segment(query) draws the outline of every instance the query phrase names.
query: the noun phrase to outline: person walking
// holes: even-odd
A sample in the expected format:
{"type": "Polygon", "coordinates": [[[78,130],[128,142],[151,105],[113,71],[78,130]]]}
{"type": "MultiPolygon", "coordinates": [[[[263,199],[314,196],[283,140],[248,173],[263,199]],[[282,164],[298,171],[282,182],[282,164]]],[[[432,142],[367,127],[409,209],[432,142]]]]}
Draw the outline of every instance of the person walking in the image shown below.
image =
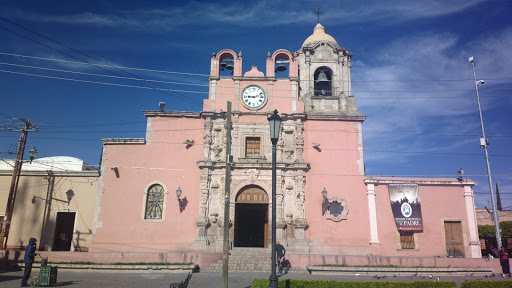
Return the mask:
{"type": "Polygon", "coordinates": [[[278,242],[276,242],[276,248],[275,246],[277,256],[277,260],[279,271],[279,273],[282,273],[282,267],[281,260],[285,255],[286,251],[284,247],[278,242]]]}
{"type": "Polygon", "coordinates": [[[38,255],[39,254],[35,253],[37,244],[37,240],[34,238],[30,238],[25,250],[24,259],[25,268],[23,277],[21,281],[21,287],[28,287],[27,282],[30,277],[33,261],[34,263],[34,257],[38,255]]]}
{"type": "Polygon", "coordinates": [[[509,253],[508,250],[506,250],[504,246],[501,246],[501,250],[498,253],[498,254],[500,258],[500,263],[502,267],[503,274],[508,274],[510,277],[511,273],[510,275],[509,257],[509,253]]]}

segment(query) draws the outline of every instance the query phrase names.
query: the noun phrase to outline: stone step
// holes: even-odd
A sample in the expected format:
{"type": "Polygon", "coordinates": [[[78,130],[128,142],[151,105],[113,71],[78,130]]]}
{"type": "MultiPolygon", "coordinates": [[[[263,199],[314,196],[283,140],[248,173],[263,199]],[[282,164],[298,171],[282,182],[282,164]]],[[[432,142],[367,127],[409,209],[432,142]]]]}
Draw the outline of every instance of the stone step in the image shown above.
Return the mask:
{"type": "MultiPolygon", "coordinates": [[[[263,272],[269,272],[271,268],[271,254],[269,249],[265,248],[235,248],[230,252],[228,266],[229,271],[237,271],[244,272],[242,271],[263,272]]],[[[206,272],[222,272],[222,268],[223,264],[221,259],[219,261],[201,269],[201,271],[206,272]]],[[[294,268],[292,267],[288,272],[304,272],[305,270],[294,268]]]]}

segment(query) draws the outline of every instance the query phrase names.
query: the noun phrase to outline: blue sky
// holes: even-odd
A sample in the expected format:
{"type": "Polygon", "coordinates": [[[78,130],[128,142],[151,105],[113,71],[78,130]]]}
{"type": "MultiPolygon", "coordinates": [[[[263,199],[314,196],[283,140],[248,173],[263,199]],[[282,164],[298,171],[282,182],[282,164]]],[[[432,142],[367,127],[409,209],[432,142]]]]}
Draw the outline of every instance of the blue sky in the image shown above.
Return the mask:
{"type": "MultiPolygon", "coordinates": [[[[282,48],[296,52],[316,26],[315,1],[183,1],[176,5],[167,1],[1,1],[0,18],[0,112],[1,126],[12,125],[8,118],[27,118],[39,125],[39,131],[29,135],[27,150],[33,146],[37,147],[40,156],[74,156],[96,166],[99,162],[103,138],[145,137],[145,119],[140,110],[157,110],[159,100],[167,103],[167,110],[201,111],[202,99],[206,98],[211,53],[226,49],[243,52],[244,72],[257,65],[264,71],[266,54],[282,48]],[[195,74],[179,74],[140,70],[119,70],[75,63],[83,60],[96,64],[195,74]],[[145,83],[153,87],[196,92],[175,92],[101,84],[94,82],[144,87],[145,83]],[[122,79],[89,74],[95,74],[192,84],[188,85],[122,79]],[[92,82],[82,82],[44,77],[40,75],[92,82]],[[63,70],[88,74],[69,73],[47,69],[63,70]],[[69,62],[46,60],[41,58],[64,60],[69,62]],[[37,35],[15,24],[41,34],[37,35]]],[[[477,66],[477,78],[486,80],[480,91],[494,183],[499,183],[503,207],[512,206],[512,131],[510,127],[512,100],[512,38],[512,1],[459,0],[449,1],[358,1],[324,1],[321,5],[321,22],[339,44],[354,53],[352,69],[353,93],[358,99],[359,111],[368,117],[363,125],[366,173],[373,176],[455,177],[459,168],[479,184],[475,189],[477,207],[489,206],[489,190],[483,149],[478,148],[481,131],[471,64],[467,58],[474,55],[477,66]]],[[[0,158],[13,158],[19,134],[2,129],[0,136],[0,158]]]]}

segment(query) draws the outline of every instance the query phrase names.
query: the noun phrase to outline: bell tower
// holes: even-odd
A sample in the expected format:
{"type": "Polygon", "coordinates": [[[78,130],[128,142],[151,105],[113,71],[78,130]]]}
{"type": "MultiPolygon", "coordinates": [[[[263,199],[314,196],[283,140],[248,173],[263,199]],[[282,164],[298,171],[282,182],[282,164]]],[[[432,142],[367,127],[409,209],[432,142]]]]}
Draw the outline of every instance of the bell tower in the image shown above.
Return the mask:
{"type": "Polygon", "coordinates": [[[331,36],[325,33],[325,29],[319,22],[314,29],[313,34],[306,39],[301,48],[296,54],[298,59],[300,83],[300,98],[305,104],[304,110],[308,115],[317,114],[357,116],[360,115],[357,109],[357,102],[351,91],[351,58],[353,54],[344,48],[339,46],[335,39],[331,36]]]}

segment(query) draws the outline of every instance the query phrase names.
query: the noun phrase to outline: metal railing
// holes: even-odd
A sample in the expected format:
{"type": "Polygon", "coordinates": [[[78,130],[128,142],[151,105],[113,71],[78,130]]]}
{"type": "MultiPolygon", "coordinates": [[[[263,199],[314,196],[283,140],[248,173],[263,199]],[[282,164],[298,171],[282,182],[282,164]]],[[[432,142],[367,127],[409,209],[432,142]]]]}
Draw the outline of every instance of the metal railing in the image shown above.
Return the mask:
{"type": "Polygon", "coordinates": [[[321,96],[319,97],[326,96],[324,97],[331,96],[335,96],[336,94],[336,88],[327,88],[325,89],[314,89],[314,96],[321,96]]]}

